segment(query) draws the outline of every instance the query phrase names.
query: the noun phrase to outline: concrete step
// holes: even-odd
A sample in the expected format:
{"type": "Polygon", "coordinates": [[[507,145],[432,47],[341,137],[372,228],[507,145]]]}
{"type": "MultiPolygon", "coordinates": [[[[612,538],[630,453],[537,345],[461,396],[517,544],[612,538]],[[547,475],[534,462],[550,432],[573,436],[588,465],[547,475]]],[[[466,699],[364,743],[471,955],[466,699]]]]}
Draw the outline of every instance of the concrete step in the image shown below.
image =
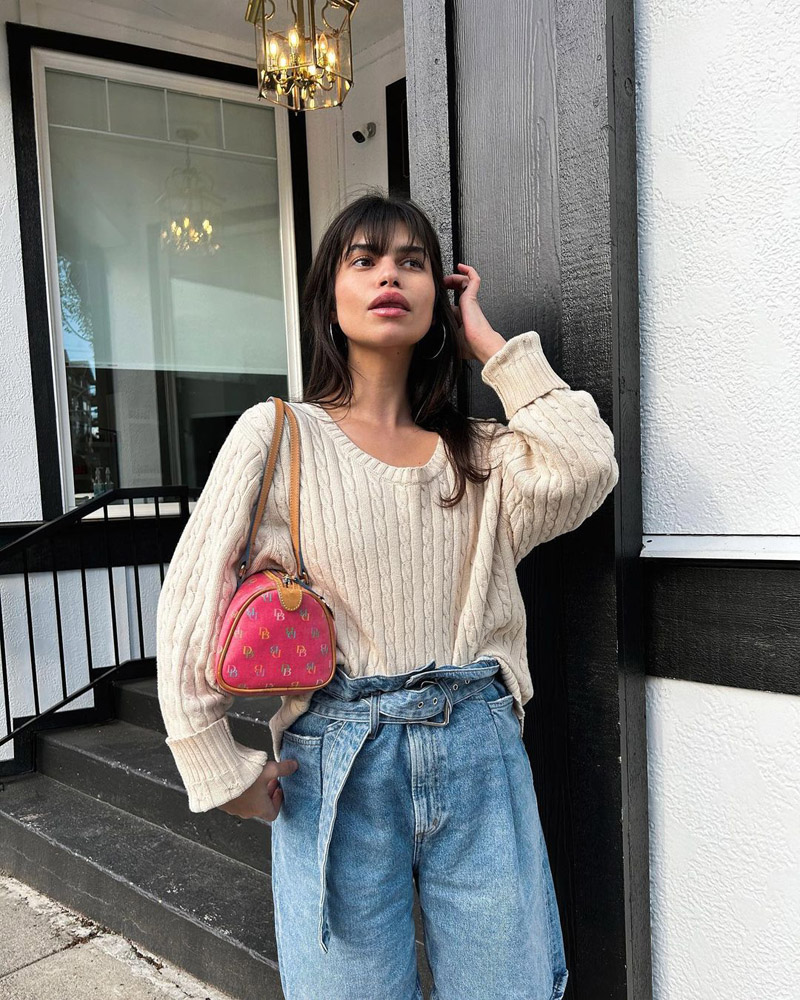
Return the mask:
{"type": "MultiPolygon", "coordinates": [[[[163,733],[119,720],[104,723],[39,733],[37,740],[37,771],[60,782],[190,840],[263,872],[270,872],[271,827],[268,822],[258,819],[245,820],[215,808],[200,814],[188,810],[186,793],[163,733]]],[[[262,729],[260,743],[253,741],[256,748],[262,748],[265,737],[262,729]]]]}
{"type": "MultiPolygon", "coordinates": [[[[165,729],[158,699],[156,677],[149,677],[143,679],[113,682],[115,713],[118,719],[165,733],[165,729]]],[[[233,704],[227,713],[234,738],[246,745],[265,749],[273,759],[271,735],[268,726],[270,719],[280,706],[280,697],[249,697],[235,697],[233,704]]]]}
{"type": "Polygon", "coordinates": [[[0,787],[0,867],[15,877],[136,942],[201,979],[242,1000],[277,1000],[282,996],[277,961],[270,879],[265,873],[38,772],[32,773],[5,780],[0,787]]]}

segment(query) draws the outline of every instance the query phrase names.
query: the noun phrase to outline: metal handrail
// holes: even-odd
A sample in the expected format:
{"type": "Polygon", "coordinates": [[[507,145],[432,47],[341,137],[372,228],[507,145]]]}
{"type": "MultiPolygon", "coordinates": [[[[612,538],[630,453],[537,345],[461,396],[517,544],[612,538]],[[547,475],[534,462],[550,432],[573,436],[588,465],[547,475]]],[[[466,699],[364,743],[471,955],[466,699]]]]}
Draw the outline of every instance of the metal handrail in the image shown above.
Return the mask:
{"type": "MultiPolygon", "coordinates": [[[[0,669],[3,681],[6,734],[0,738],[0,747],[23,734],[31,741],[44,718],[52,716],[65,705],[101,684],[109,681],[121,668],[114,585],[113,565],[133,566],[139,659],[144,659],[145,641],[139,574],[140,565],[158,565],[161,583],[164,579],[164,561],[172,556],[164,550],[161,522],[178,523],[182,531],[189,517],[189,502],[200,495],[200,488],[183,486],[115,488],[94,497],[51,521],[39,526],[0,548],[0,569],[8,576],[8,564],[17,560],[22,564],[19,572],[24,581],[25,609],[34,711],[26,721],[12,728],[6,634],[2,598],[0,593],[0,669]],[[67,660],[69,651],[65,647],[61,608],[61,586],[54,545],[60,540],[77,541],[84,622],[85,659],[90,675],[95,670],[90,606],[86,576],[87,564],[83,533],[86,523],[94,525],[91,538],[99,544],[93,551],[93,567],[106,570],[114,653],[113,664],[75,691],[67,691],[67,660]],[[39,702],[39,679],[36,660],[35,635],[39,627],[32,609],[30,578],[35,571],[29,566],[41,548],[49,554],[49,570],[51,574],[61,678],[61,700],[43,709],[39,702]],[[109,533],[112,523],[116,531],[129,531],[131,559],[120,563],[112,560],[109,533]],[[141,538],[137,538],[137,522],[147,522],[149,535],[154,535],[157,559],[140,561],[141,538]],[[134,503],[136,499],[152,502],[155,515],[135,515],[134,503]],[[160,508],[163,500],[179,501],[178,515],[164,515],[160,508]],[[109,507],[121,502],[129,507],[124,518],[109,518],[109,507]],[[87,522],[87,516],[101,510],[103,517],[87,522]]],[[[50,636],[53,631],[52,620],[48,618],[47,627],[50,636]]],[[[9,765],[12,761],[0,761],[0,767],[9,765]]]]}

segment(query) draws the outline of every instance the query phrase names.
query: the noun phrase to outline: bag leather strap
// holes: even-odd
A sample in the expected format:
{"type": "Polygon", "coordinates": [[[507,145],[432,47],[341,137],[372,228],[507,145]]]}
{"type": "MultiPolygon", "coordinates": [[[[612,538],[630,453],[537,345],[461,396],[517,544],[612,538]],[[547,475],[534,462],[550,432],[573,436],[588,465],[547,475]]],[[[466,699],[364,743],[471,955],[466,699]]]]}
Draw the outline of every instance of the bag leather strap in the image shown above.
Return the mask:
{"type": "Polygon", "coordinates": [[[263,514],[277,462],[285,418],[290,427],[290,528],[296,567],[296,578],[308,583],[308,576],[303,562],[300,538],[299,500],[300,482],[300,451],[299,430],[295,415],[289,406],[279,397],[268,397],[274,400],[275,410],[275,419],[272,439],[265,463],[258,500],[254,508],[244,555],[238,570],[237,590],[246,577],[250,565],[252,548],[263,514]]]}

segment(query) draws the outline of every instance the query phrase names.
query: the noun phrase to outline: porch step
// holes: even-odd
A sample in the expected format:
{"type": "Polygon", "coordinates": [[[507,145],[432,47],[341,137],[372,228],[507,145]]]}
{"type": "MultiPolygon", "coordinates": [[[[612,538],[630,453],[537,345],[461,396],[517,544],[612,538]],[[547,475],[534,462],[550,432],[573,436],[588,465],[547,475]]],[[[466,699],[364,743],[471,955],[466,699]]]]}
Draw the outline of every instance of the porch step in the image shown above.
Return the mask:
{"type": "MultiPolygon", "coordinates": [[[[265,873],[39,772],[8,779],[0,787],[0,868],[185,969],[192,974],[242,1000],[278,1000],[281,996],[269,876],[265,873]]],[[[125,773],[120,784],[132,779],[125,773]]]]}
{"type": "MultiPolygon", "coordinates": [[[[280,697],[236,697],[227,715],[234,738],[245,745],[265,749],[274,760],[271,735],[268,721],[280,706],[280,697]]],[[[156,677],[136,680],[116,682],[113,686],[116,718],[165,734],[165,729],[158,699],[156,677]]]]}
{"type": "MultiPolygon", "coordinates": [[[[186,793],[163,733],[118,720],[105,723],[40,733],[37,742],[37,771],[79,791],[89,792],[93,797],[265,873],[270,871],[271,825],[259,819],[245,820],[215,808],[199,814],[188,810],[186,793]]],[[[250,743],[259,749],[259,741],[250,743]]]]}
{"type": "MultiPolygon", "coordinates": [[[[117,681],[113,694],[117,720],[37,733],[36,772],[0,781],[0,868],[240,1000],[277,1000],[283,996],[277,963],[270,873],[271,825],[261,820],[243,820],[217,809],[195,814],[188,810],[186,793],[165,738],[155,678],[117,681]]],[[[272,756],[268,721],[280,702],[278,698],[237,699],[228,714],[234,738],[249,746],[264,749],[272,756]]],[[[415,886],[414,907],[418,962],[425,998],[431,990],[431,977],[424,950],[422,916],[415,886]]]]}

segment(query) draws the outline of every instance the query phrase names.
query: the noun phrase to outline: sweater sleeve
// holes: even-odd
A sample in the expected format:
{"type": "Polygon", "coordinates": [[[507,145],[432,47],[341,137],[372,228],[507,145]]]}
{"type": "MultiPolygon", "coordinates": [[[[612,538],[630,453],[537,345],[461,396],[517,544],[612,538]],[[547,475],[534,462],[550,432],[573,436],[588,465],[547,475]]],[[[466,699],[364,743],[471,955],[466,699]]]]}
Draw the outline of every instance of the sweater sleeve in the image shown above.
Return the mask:
{"type": "MultiPolygon", "coordinates": [[[[181,535],[164,578],[157,609],[157,681],[159,701],[167,735],[166,740],[188,794],[190,812],[205,812],[238,796],[257,779],[269,757],[267,751],[248,748],[234,740],[225,714],[235,698],[215,684],[215,652],[225,610],[235,589],[237,568],[245,545],[270,438],[259,444],[259,435],[249,426],[247,410],[234,425],[215,459],[207,481],[181,535]]],[[[274,406],[263,409],[270,414],[270,437],[274,418],[274,406]]]]}
{"type": "Polygon", "coordinates": [[[574,529],[596,511],[618,481],[619,471],[614,454],[614,434],[600,416],[595,400],[586,390],[573,390],[551,367],[544,354],[538,333],[531,331],[513,337],[484,364],[480,378],[497,391],[509,423],[499,431],[501,480],[500,515],[508,531],[516,565],[537,545],[574,529]]]}

